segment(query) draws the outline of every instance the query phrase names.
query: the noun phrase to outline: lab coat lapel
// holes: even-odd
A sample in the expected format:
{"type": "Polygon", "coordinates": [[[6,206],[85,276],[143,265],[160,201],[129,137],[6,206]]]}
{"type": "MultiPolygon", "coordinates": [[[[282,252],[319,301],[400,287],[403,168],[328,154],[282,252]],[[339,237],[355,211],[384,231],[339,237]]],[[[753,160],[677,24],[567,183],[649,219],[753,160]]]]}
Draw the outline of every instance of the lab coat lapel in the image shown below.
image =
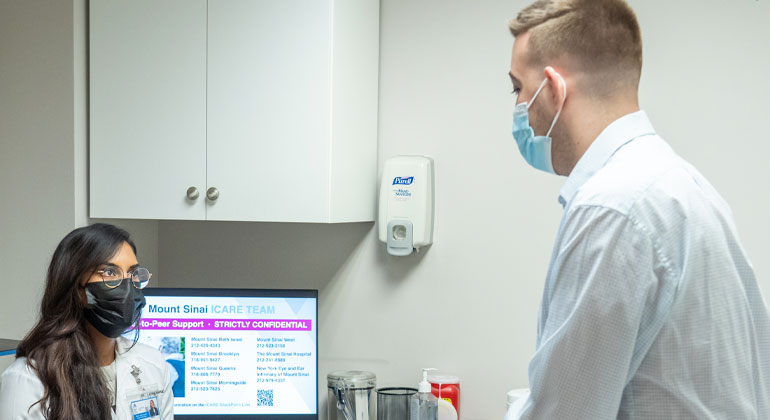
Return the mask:
{"type": "Polygon", "coordinates": [[[113,415],[113,420],[129,420],[133,418],[130,408],[130,402],[127,394],[132,390],[137,388],[136,378],[132,374],[133,365],[139,365],[128,355],[128,350],[132,343],[127,343],[123,340],[119,338],[117,344],[116,364],[117,382],[116,409],[113,415]]]}
{"type": "Polygon", "coordinates": [[[116,375],[117,379],[116,394],[116,408],[113,414],[113,420],[117,420],[131,418],[127,414],[128,407],[125,403],[125,396],[127,388],[131,384],[126,381],[129,379],[129,371],[130,367],[126,361],[122,356],[124,350],[120,344],[120,340],[118,340],[118,350],[116,356],[116,375]]]}

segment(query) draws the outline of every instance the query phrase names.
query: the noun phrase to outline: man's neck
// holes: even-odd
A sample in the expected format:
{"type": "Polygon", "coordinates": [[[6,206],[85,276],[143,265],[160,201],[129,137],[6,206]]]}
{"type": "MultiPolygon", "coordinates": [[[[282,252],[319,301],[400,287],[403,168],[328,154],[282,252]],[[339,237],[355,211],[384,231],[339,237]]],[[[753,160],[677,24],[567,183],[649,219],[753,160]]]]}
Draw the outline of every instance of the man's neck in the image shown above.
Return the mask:
{"type": "Polygon", "coordinates": [[[115,360],[116,344],[117,340],[106,336],[101,333],[89,323],[87,323],[88,332],[96,354],[100,366],[108,366],[115,360]]]}
{"type": "Polygon", "coordinates": [[[572,142],[573,147],[570,154],[565,157],[565,162],[561,163],[558,173],[569,175],[593,142],[602,132],[605,128],[618,119],[626,115],[639,111],[638,101],[634,100],[622,101],[604,104],[597,106],[594,104],[590,107],[583,108],[593,110],[570,121],[571,133],[568,140],[572,142]]]}

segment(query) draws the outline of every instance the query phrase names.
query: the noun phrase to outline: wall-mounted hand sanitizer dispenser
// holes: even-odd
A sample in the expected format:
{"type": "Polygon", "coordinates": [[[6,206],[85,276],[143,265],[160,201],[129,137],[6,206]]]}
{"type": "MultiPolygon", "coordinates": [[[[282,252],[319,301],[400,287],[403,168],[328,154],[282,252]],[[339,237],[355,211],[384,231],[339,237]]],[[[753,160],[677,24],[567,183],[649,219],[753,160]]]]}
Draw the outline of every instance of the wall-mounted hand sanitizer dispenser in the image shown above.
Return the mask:
{"type": "Polygon", "coordinates": [[[434,208],[434,180],[433,159],[422,156],[397,156],[388,159],[385,163],[381,182],[378,220],[379,239],[387,244],[387,250],[390,255],[405,256],[422,247],[432,244],[434,208]]]}

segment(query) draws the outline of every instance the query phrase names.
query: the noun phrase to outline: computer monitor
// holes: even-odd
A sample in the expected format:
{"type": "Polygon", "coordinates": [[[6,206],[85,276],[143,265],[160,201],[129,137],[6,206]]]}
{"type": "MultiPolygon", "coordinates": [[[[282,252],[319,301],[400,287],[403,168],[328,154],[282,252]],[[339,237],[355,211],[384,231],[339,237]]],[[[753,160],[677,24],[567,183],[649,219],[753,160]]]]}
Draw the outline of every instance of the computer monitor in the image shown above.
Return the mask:
{"type": "MultiPolygon", "coordinates": [[[[179,420],[231,420],[318,420],[317,290],[148,288],[144,290],[146,305],[142,311],[139,341],[160,350],[167,362],[171,373],[175,418],[179,420]]],[[[127,332],[125,336],[132,338],[135,332],[127,332]]]]}

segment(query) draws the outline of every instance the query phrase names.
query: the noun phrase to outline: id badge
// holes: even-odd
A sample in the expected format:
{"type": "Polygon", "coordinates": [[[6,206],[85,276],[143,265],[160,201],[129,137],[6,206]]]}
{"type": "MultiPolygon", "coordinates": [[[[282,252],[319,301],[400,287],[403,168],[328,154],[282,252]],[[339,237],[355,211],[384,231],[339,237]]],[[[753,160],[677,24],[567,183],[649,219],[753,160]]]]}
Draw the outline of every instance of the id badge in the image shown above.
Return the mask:
{"type": "Polygon", "coordinates": [[[162,420],[160,415],[161,409],[158,398],[158,396],[161,392],[158,387],[140,387],[142,388],[132,390],[134,391],[127,394],[130,410],[132,420],[143,420],[147,419],[156,420],[162,420]]]}

